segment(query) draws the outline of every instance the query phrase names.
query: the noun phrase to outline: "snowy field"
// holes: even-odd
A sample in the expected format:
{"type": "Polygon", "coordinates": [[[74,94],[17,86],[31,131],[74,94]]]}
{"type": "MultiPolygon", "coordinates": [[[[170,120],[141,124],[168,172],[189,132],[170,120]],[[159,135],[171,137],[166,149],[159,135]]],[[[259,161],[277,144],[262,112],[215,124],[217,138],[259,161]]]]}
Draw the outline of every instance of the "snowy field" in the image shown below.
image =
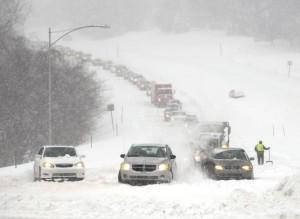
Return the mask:
{"type": "Polygon", "coordinates": [[[125,64],[135,71],[152,80],[172,83],[176,90],[176,96],[183,101],[185,111],[197,114],[201,120],[221,120],[230,121],[232,128],[231,142],[232,146],[244,147],[250,156],[254,156],[254,146],[261,138],[266,145],[271,147],[271,154],[274,165],[254,166],[255,180],[225,180],[215,181],[205,178],[193,167],[188,146],[189,138],[185,129],[162,122],[162,110],[152,106],[148,97],[131,84],[99,68],[95,68],[100,79],[105,81],[107,101],[116,105],[114,116],[115,121],[118,125],[118,137],[113,135],[110,120],[110,114],[105,115],[99,128],[94,134],[95,141],[92,148],[87,144],[79,147],[80,153],[86,155],[85,161],[87,170],[87,178],[81,182],[32,182],[32,163],[13,168],[9,167],[0,169],[0,218],[18,219],[61,218],[189,218],[257,218],[278,218],[283,219],[300,218],[300,171],[298,127],[300,120],[298,113],[300,109],[300,64],[299,54],[287,51],[280,43],[273,45],[255,42],[247,38],[228,36],[218,32],[193,32],[185,34],[168,35],[153,31],[145,33],[132,33],[118,38],[106,40],[88,40],[80,39],[64,43],[75,49],[92,53],[94,58],[110,59],[118,63],[125,64]],[[178,178],[170,184],[139,186],[120,185],[116,182],[119,165],[122,160],[119,155],[127,151],[131,143],[168,143],[177,157],[179,172],[178,178]],[[240,99],[230,99],[227,94],[232,89],[242,90],[247,97],[240,99]],[[293,60],[294,64],[291,77],[287,77],[287,60],[293,60]]]}

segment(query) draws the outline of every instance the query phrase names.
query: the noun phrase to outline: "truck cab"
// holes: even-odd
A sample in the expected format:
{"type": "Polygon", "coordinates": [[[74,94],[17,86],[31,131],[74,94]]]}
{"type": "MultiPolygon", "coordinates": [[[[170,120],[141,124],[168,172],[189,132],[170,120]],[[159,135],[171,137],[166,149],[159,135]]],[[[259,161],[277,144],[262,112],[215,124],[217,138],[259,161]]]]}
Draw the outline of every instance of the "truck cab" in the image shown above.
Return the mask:
{"type": "Polygon", "coordinates": [[[155,84],[152,86],[151,93],[151,103],[159,107],[163,107],[167,106],[167,105],[171,98],[172,100],[173,98],[173,94],[172,85],[170,84],[155,84]]]}

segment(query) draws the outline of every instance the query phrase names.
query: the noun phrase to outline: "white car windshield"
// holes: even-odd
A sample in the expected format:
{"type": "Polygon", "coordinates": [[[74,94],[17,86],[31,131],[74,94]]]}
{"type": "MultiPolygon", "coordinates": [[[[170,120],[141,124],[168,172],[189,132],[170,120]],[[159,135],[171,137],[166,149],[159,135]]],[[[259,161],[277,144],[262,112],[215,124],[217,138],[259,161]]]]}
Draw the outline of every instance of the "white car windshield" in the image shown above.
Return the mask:
{"type": "Polygon", "coordinates": [[[166,149],[165,147],[153,146],[135,146],[131,147],[127,155],[129,157],[166,157],[166,149]]]}
{"type": "Polygon", "coordinates": [[[50,148],[46,148],[44,155],[44,157],[59,157],[70,156],[74,157],[77,156],[76,153],[75,149],[71,147],[48,147],[50,148]]]}

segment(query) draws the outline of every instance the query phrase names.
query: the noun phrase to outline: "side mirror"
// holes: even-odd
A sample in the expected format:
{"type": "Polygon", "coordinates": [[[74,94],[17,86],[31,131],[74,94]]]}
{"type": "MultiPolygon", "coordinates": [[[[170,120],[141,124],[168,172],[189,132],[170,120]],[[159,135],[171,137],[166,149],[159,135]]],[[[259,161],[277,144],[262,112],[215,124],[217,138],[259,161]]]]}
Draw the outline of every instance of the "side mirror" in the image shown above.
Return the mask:
{"type": "Polygon", "coordinates": [[[175,159],[177,157],[174,155],[170,155],[170,159],[175,159]]]}
{"type": "Polygon", "coordinates": [[[38,154],[36,156],[35,154],[35,159],[41,159],[42,156],[38,154]]]}
{"type": "Polygon", "coordinates": [[[120,156],[121,158],[125,158],[125,154],[121,154],[120,156]]]}
{"type": "Polygon", "coordinates": [[[250,161],[254,161],[256,159],[254,157],[250,157],[250,161]]]}
{"type": "Polygon", "coordinates": [[[84,155],[80,155],[79,158],[82,159],[87,157],[84,155]]]}

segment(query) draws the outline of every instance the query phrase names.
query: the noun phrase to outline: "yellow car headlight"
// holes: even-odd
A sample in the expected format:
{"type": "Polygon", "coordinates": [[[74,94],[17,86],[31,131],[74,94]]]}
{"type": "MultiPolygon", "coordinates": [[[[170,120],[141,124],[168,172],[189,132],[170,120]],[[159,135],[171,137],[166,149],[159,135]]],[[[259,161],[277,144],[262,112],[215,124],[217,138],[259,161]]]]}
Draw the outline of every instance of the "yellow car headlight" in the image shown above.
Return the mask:
{"type": "Polygon", "coordinates": [[[222,165],[215,165],[215,169],[218,170],[223,170],[224,169],[222,165]]]}
{"type": "Polygon", "coordinates": [[[83,162],[79,162],[75,164],[75,167],[80,168],[84,168],[84,163],[83,162]]]}
{"type": "Polygon", "coordinates": [[[251,170],[251,166],[247,165],[242,166],[242,169],[246,171],[247,171],[251,170]]]}
{"type": "Polygon", "coordinates": [[[130,164],[126,163],[122,163],[121,165],[121,169],[126,171],[129,170],[130,170],[130,164]]]}
{"type": "Polygon", "coordinates": [[[55,164],[53,164],[49,162],[44,162],[42,165],[43,168],[47,168],[48,169],[56,167],[53,165],[55,164]]]}
{"type": "Polygon", "coordinates": [[[165,163],[161,164],[160,163],[158,170],[161,171],[165,171],[169,170],[169,164],[165,163]]]}

